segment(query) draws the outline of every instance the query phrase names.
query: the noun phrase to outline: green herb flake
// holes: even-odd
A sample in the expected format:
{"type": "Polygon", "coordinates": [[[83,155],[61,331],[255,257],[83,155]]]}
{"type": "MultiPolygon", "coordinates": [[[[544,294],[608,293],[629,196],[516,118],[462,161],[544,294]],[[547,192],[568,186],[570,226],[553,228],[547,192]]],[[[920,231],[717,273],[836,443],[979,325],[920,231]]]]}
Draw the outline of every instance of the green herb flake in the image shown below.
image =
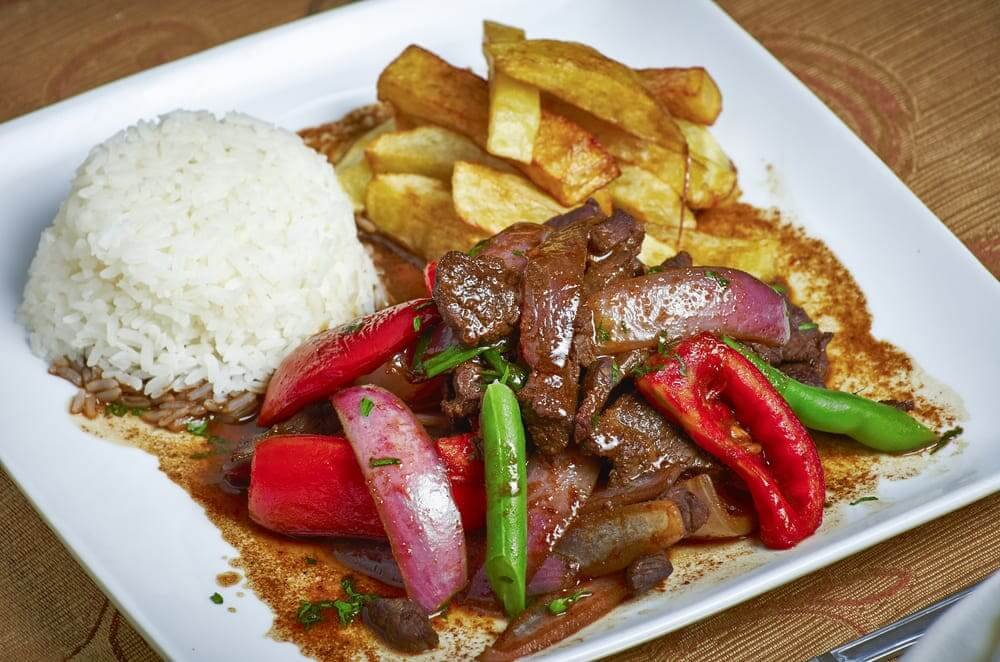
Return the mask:
{"type": "Polygon", "coordinates": [[[515,256],[520,257],[524,257],[525,255],[524,251],[518,250],[513,250],[512,253],[515,256]]]}
{"type": "Polygon", "coordinates": [[[612,383],[615,384],[620,381],[621,377],[621,370],[616,360],[612,360],[611,365],[611,370],[610,375],[612,383]]]}
{"type": "Polygon", "coordinates": [[[313,557],[309,556],[306,556],[304,560],[307,565],[316,565],[317,563],[317,559],[313,557]]]}
{"type": "Polygon", "coordinates": [[[337,599],[313,602],[307,601],[300,601],[296,614],[297,621],[307,630],[314,625],[324,621],[322,612],[334,608],[337,612],[339,622],[344,626],[350,625],[360,613],[365,603],[378,596],[370,594],[363,594],[355,591],[351,577],[346,577],[341,581],[341,586],[347,596],[347,600],[337,599]]]}
{"type": "Polygon", "coordinates": [[[566,613],[571,606],[578,601],[594,595],[591,591],[585,590],[579,590],[570,595],[552,600],[547,606],[549,612],[555,615],[560,615],[566,613]]]}
{"type": "Polygon", "coordinates": [[[193,435],[205,437],[208,429],[208,421],[192,421],[187,424],[186,431],[193,435]]]}
{"type": "Polygon", "coordinates": [[[373,401],[367,397],[363,397],[360,402],[359,407],[360,414],[364,417],[368,417],[375,406],[373,401]]]}
{"type": "Polygon", "coordinates": [[[770,285],[771,289],[778,293],[783,295],[788,292],[787,287],[779,283],[775,283],[770,285]]]}
{"type": "Polygon", "coordinates": [[[121,403],[115,402],[106,404],[106,408],[107,412],[117,417],[121,417],[128,413],[128,407],[121,403]]]}
{"type": "Polygon", "coordinates": [[[420,317],[413,317],[412,327],[414,331],[419,333],[421,329],[422,323],[420,317]]]}
{"type": "Polygon", "coordinates": [[[861,503],[873,501],[879,501],[878,497],[872,496],[864,496],[866,497],[861,497],[849,503],[849,505],[853,506],[861,503]]]}
{"type": "Polygon", "coordinates": [[[935,454],[947,445],[954,439],[962,434],[964,431],[961,426],[958,426],[945,432],[941,435],[938,442],[931,448],[930,453],[935,454]]]}
{"type": "Polygon", "coordinates": [[[220,605],[218,604],[223,604],[224,600],[222,596],[217,592],[216,592],[211,595],[209,599],[215,604],[220,605]]]}
{"type": "Polygon", "coordinates": [[[480,241],[475,244],[468,252],[468,256],[474,258],[480,254],[488,245],[490,240],[489,238],[480,241]]]}
{"type": "Polygon", "coordinates": [[[705,272],[705,276],[715,281],[720,287],[724,289],[728,287],[730,283],[729,279],[726,278],[717,272],[709,270],[710,271],[705,272]]]}
{"type": "Polygon", "coordinates": [[[602,325],[599,325],[596,330],[596,337],[599,342],[609,342],[611,339],[611,335],[609,330],[602,325]]]}
{"type": "Polygon", "coordinates": [[[387,466],[398,465],[402,464],[400,458],[387,457],[382,458],[370,458],[369,463],[368,462],[370,468],[377,468],[387,466]]]}
{"type": "Polygon", "coordinates": [[[663,266],[661,265],[657,265],[652,267],[647,268],[646,273],[649,274],[654,274],[659,273],[663,271],[663,266]]]}
{"type": "Polygon", "coordinates": [[[664,333],[662,333],[657,336],[657,353],[664,357],[668,356],[670,352],[668,341],[668,339],[664,333]]]}
{"type": "Polygon", "coordinates": [[[635,377],[640,378],[651,372],[657,371],[657,368],[651,365],[646,362],[644,362],[632,369],[631,374],[635,377]]]}
{"type": "Polygon", "coordinates": [[[797,326],[799,331],[806,331],[811,330],[818,329],[818,325],[815,323],[809,322],[807,323],[802,323],[797,326]]]}

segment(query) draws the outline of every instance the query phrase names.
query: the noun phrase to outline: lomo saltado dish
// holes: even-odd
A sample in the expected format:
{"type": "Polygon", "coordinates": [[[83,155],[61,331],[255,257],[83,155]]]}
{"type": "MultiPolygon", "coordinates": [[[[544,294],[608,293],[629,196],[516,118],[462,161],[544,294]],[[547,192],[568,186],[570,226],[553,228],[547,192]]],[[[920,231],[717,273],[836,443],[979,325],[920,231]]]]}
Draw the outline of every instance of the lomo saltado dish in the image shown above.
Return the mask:
{"type": "Polygon", "coordinates": [[[176,112],[126,130],[91,151],[52,227],[42,237],[20,312],[36,352],[79,389],[69,407],[91,430],[123,437],[157,453],[167,474],[188,488],[243,556],[237,563],[277,615],[275,634],[320,657],[379,653],[368,634],[398,653],[441,651],[441,633],[507,618],[500,635],[484,648],[453,641],[451,653],[506,661],[544,650],[638,596],[659,589],[669,600],[672,548],[693,542],[742,540],[775,550],[790,549],[817,532],[850,471],[829,459],[938,449],[957,433],[942,431],[955,418],[905,383],[913,368],[904,354],[871,338],[864,296],[823,244],[739,201],[736,169],[709,131],[723,107],[719,87],[703,68],[631,69],[580,43],[526,38],[522,30],[487,21],[483,41],[489,80],[411,45],[380,73],[377,103],[297,136],[244,115],[176,112]]]}

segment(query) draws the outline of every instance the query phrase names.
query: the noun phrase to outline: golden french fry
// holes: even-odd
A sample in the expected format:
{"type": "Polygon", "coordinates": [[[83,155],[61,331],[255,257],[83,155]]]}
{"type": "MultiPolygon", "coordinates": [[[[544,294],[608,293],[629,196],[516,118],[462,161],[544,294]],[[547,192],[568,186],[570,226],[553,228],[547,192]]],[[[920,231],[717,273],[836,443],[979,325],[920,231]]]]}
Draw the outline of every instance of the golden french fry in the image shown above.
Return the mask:
{"type": "Polygon", "coordinates": [[[479,228],[492,235],[517,222],[530,222],[541,223],[568,210],[520,175],[501,172],[479,164],[460,162],[455,164],[452,180],[452,194],[456,213],[462,220],[479,228]]]}
{"type": "Polygon", "coordinates": [[[766,282],[775,280],[778,276],[777,270],[779,250],[778,240],[767,237],[761,237],[750,239],[727,236],[718,236],[697,230],[685,230],[682,235],[679,248],[690,253],[695,263],[700,265],[715,266],[723,265],[745,271],[766,282]]]}
{"type": "Polygon", "coordinates": [[[337,121],[299,131],[299,135],[308,146],[325,155],[331,164],[337,164],[355,141],[373,128],[393,118],[392,107],[385,103],[376,103],[356,108],[337,121]]]}
{"type": "Polygon", "coordinates": [[[607,150],[621,163],[627,163],[640,167],[656,176],[671,186],[678,195],[684,195],[687,164],[687,159],[684,154],[666,149],[655,143],[636,137],[609,123],[604,121],[585,111],[555,98],[547,97],[545,101],[545,107],[555,113],[566,117],[594,135],[607,150]]]}
{"type": "Polygon", "coordinates": [[[367,218],[382,232],[388,235],[415,254],[428,260],[433,260],[450,250],[466,251],[479,241],[489,236],[486,231],[463,221],[456,215],[451,194],[446,184],[437,179],[414,174],[379,174],[374,177],[368,186],[365,201],[367,218]]]}
{"type": "Polygon", "coordinates": [[[427,125],[404,131],[398,131],[382,134],[367,147],[365,154],[372,171],[376,173],[404,173],[424,175],[450,183],[454,166],[457,161],[482,163],[492,168],[506,172],[514,172],[506,162],[489,155],[464,136],[439,126],[427,125]]]}
{"type": "Polygon", "coordinates": [[[609,185],[594,192],[590,197],[597,203],[601,210],[606,216],[610,216],[613,212],[614,208],[614,204],[609,185]]]}
{"type": "Polygon", "coordinates": [[[351,200],[355,212],[363,211],[364,207],[365,191],[372,177],[372,172],[365,157],[365,151],[368,145],[381,135],[393,130],[395,125],[394,119],[390,119],[365,133],[356,140],[335,165],[336,172],[339,182],[351,200]]]}
{"type": "MultiPolygon", "coordinates": [[[[410,46],[381,72],[377,85],[379,99],[392,103],[395,110],[417,119],[442,126],[467,136],[485,150],[488,134],[489,95],[486,81],[467,70],[454,67],[430,52],[416,46],[410,46]]],[[[530,165],[516,164],[531,179],[565,205],[577,204],[616,177],[618,172],[614,158],[603,149],[595,138],[576,124],[543,109],[530,165]]]]}
{"type": "Polygon", "coordinates": [[[689,142],[690,168],[686,201],[690,207],[701,209],[715,206],[728,197],[736,185],[737,179],[736,169],[706,126],[681,120],[675,120],[689,142]]]}
{"type": "Polygon", "coordinates": [[[643,84],[650,94],[676,118],[684,119],[701,124],[710,125],[714,123],[722,109],[722,100],[721,93],[716,83],[703,67],[691,68],[667,68],[639,69],[637,72],[643,84]]]}
{"type": "Polygon", "coordinates": [[[613,124],[634,135],[681,153],[685,151],[684,136],[673,122],[668,112],[649,94],[636,73],[624,65],[605,56],[591,47],[575,42],[548,40],[525,40],[490,44],[487,47],[497,69],[516,79],[534,86],[613,124]]]}
{"type": "Polygon", "coordinates": [[[518,81],[495,69],[486,46],[491,43],[525,40],[524,30],[489,21],[484,21],[483,48],[489,67],[489,112],[488,135],[486,148],[489,153],[524,163],[531,163],[533,147],[541,119],[540,91],[536,88],[518,81]]]}
{"type": "Polygon", "coordinates": [[[666,259],[674,256],[677,252],[671,245],[654,238],[654,237],[647,233],[644,237],[639,257],[640,261],[649,266],[656,266],[662,263],[666,259]]]}
{"type": "Polygon", "coordinates": [[[646,232],[657,239],[668,242],[675,241],[678,233],[678,226],[682,221],[685,228],[693,228],[696,224],[693,214],[685,207],[681,198],[670,186],[651,173],[633,165],[622,165],[620,176],[610,184],[608,188],[615,206],[620,208],[645,222],[646,232]]]}

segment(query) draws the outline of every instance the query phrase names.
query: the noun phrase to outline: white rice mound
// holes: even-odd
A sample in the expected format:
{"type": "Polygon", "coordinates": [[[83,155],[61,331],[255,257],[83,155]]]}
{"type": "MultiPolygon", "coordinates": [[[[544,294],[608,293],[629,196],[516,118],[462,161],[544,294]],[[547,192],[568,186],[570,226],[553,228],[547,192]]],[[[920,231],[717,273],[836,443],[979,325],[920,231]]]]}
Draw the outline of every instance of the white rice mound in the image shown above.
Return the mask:
{"type": "Polygon", "coordinates": [[[262,392],[270,375],[284,357],[310,335],[372,311],[383,294],[370,257],[356,236],[352,207],[326,159],[304,145],[297,135],[242,114],[230,113],[219,121],[209,112],[174,111],[153,122],[139,122],[94,148],[77,172],[70,192],[50,227],[43,232],[17,317],[29,328],[32,350],[49,360],[65,355],[83,360],[125,384],[155,397],[168,390],[180,390],[205,379],[213,385],[215,398],[243,390],[262,392]]]}

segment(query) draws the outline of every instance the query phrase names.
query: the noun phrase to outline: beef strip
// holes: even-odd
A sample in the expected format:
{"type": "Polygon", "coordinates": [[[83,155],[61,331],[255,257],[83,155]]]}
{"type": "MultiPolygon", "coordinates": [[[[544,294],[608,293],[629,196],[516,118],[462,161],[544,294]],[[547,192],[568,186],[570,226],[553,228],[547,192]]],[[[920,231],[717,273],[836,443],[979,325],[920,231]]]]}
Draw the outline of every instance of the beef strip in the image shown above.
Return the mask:
{"type": "Polygon", "coordinates": [[[656,587],[673,573],[673,568],[667,552],[663,551],[638,558],[631,562],[625,572],[626,585],[630,592],[634,596],[640,595],[656,587]]]}
{"type": "Polygon", "coordinates": [[[486,240],[478,248],[473,251],[477,259],[496,259],[501,261],[508,272],[521,275],[527,262],[527,253],[544,240],[552,231],[551,227],[545,225],[533,223],[517,223],[506,228],[499,233],[486,240]]]}
{"type": "Polygon", "coordinates": [[[572,218],[570,222],[552,223],[559,228],[529,253],[522,281],[522,312],[520,328],[520,355],[530,370],[527,383],[518,393],[529,432],[535,445],[545,453],[555,453],[568,445],[577,402],[579,368],[574,355],[571,351],[575,321],[579,307],[591,225],[603,218],[596,204],[588,204],[565,215],[572,218]]]}
{"type": "Polygon", "coordinates": [[[588,262],[583,284],[583,298],[581,302],[581,310],[577,317],[578,323],[574,336],[574,353],[581,367],[589,367],[600,358],[596,350],[593,335],[585,322],[592,317],[585,308],[588,297],[620,279],[634,277],[642,272],[642,266],[638,259],[644,235],[643,225],[625,212],[617,210],[612,216],[594,225],[590,235],[588,262]]]}
{"type": "Polygon", "coordinates": [[[582,443],[583,449],[596,455],[612,459],[613,467],[609,476],[609,485],[618,485],[635,479],[652,469],[672,465],[704,471],[714,467],[712,460],[699,449],[680,431],[665,420],[663,416],[632,391],[621,394],[600,416],[597,427],[591,436],[582,443]]]}
{"type": "Polygon", "coordinates": [[[832,338],[832,333],[821,331],[813,326],[812,320],[802,308],[790,302],[786,299],[790,329],[790,337],[788,342],[778,347],[772,347],[757,343],[746,343],[749,347],[766,361],[788,375],[797,380],[812,385],[823,386],[828,368],[828,361],[826,353],[826,347],[832,338]]]}
{"type": "Polygon", "coordinates": [[[453,397],[442,401],[441,406],[442,412],[451,419],[473,416],[480,410],[484,389],[482,382],[482,366],[474,360],[465,362],[457,367],[451,375],[451,386],[453,397]]]}
{"type": "Polygon", "coordinates": [[[693,260],[690,254],[685,251],[680,251],[680,252],[671,257],[664,260],[656,269],[658,272],[666,269],[681,268],[689,268],[693,266],[693,260]]]}
{"type": "Polygon", "coordinates": [[[672,501],[678,506],[685,526],[686,535],[691,535],[705,524],[708,519],[709,513],[708,506],[694,493],[681,485],[675,485],[661,497],[672,501]]]}
{"type": "Polygon", "coordinates": [[[459,340],[468,347],[495,342],[512,333],[520,315],[518,295],[518,279],[505,269],[503,261],[493,257],[470,257],[464,253],[453,251],[447,253],[437,261],[433,298],[445,323],[454,330],[459,340]]]}
{"type": "Polygon", "coordinates": [[[380,638],[396,650],[411,654],[417,654],[437,647],[439,640],[438,635],[431,625],[427,616],[417,604],[408,599],[402,598],[376,598],[366,601],[362,609],[362,619],[380,638]]]}
{"type": "Polygon", "coordinates": [[[554,217],[545,222],[545,226],[554,230],[561,230],[578,223],[582,223],[590,225],[599,222],[605,218],[598,204],[594,199],[590,198],[583,205],[568,212],[554,217]]]}
{"type": "Polygon", "coordinates": [[[304,434],[335,435],[341,432],[341,427],[338,419],[329,401],[323,400],[307,406],[284,421],[275,425],[269,429],[268,434],[304,434]]]}
{"type": "Polygon", "coordinates": [[[583,444],[591,438],[597,417],[604,408],[615,386],[634,369],[643,363],[649,354],[648,350],[638,349],[618,355],[609,357],[601,357],[588,368],[583,383],[583,395],[576,414],[574,428],[574,438],[577,444],[583,444]]]}

